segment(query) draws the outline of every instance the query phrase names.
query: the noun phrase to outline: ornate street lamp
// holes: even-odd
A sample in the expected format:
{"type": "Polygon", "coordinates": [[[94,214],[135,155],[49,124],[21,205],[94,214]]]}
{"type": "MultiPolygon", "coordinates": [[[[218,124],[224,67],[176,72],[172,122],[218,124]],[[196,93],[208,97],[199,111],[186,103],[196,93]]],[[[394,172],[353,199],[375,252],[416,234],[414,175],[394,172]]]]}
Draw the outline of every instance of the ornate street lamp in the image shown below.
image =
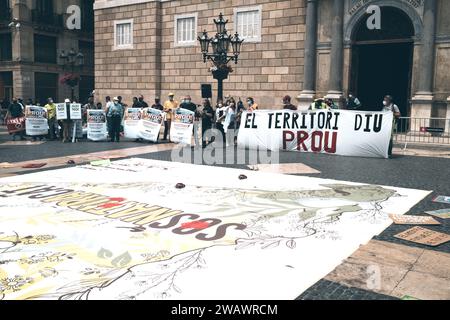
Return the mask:
{"type": "Polygon", "coordinates": [[[232,69],[228,64],[230,61],[234,61],[236,65],[240,54],[241,46],[244,40],[240,38],[238,33],[236,32],[234,36],[229,36],[226,27],[228,20],[225,20],[221,12],[218,20],[214,19],[217,30],[215,37],[209,38],[206,29],[198,39],[200,44],[204,62],[206,63],[208,59],[213,63],[213,67],[211,69],[213,76],[218,82],[218,100],[223,100],[223,80],[228,79],[228,76],[232,69]],[[209,49],[210,45],[212,49],[212,53],[209,53],[209,49]],[[230,46],[233,52],[229,56],[230,46]]]}
{"type": "Polygon", "coordinates": [[[64,84],[67,85],[71,88],[71,100],[74,101],[74,87],[78,86],[81,77],[74,72],[78,69],[81,70],[84,65],[84,55],[80,52],[77,53],[72,47],[67,54],[63,49],[59,57],[60,61],[60,65],[62,65],[64,70],[68,70],[71,72],[66,74],[60,81],[64,84]]]}

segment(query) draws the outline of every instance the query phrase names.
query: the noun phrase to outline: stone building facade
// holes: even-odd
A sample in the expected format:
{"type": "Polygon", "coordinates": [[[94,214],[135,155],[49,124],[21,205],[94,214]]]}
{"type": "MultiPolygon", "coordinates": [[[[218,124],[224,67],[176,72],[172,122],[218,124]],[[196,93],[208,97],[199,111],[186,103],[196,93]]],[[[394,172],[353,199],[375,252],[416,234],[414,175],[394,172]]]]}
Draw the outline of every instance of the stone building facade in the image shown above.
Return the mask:
{"type": "Polygon", "coordinates": [[[215,91],[216,84],[208,70],[209,66],[202,61],[197,35],[205,29],[212,35],[215,29],[213,20],[222,12],[230,21],[227,27],[232,33],[238,31],[246,37],[238,65],[232,65],[234,71],[224,85],[225,94],[244,98],[252,95],[263,108],[280,108],[282,96],[287,94],[296,97],[300,106],[306,107],[314,97],[328,96],[339,100],[350,91],[359,96],[367,110],[379,109],[385,93],[393,95],[405,116],[424,117],[450,117],[448,105],[450,94],[450,24],[446,18],[450,13],[450,1],[441,0],[173,0],[96,0],[94,5],[95,15],[96,91],[100,100],[107,95],[122,95],[126,101],[141,93],[149,100],[156,96],[164,97],[172,90],[179,97],[188,93],[199,103],[201,84],[212,84],[215,91]],[[368,21],[372,21],[379,9],[381,28],[370,29],[368,21]]]}
{"type": "Polygon", "coordinates": [[[81,81],[75,89],[75,97],[82,102],[94,88],[94,25],[93,0],[0,0],[0,101],[5,99],[10,101],[13,96],[20,97],[24,99],[36,99],[42,103],[50,96],[59,101],[71,97],[71,88],[60,83],[60,78],[72,70],[64,70],[58,58],[63,49],[66,53],[72,48],[77,52],[83,52],[85,59],[85,66],[80,70],[75,71],[81,75],[81,81]],[[66,22],[71,15],[67,13],[67,8],[72,5],[76,5],[81,9],[81,30],[68,30],[66,22]]]}

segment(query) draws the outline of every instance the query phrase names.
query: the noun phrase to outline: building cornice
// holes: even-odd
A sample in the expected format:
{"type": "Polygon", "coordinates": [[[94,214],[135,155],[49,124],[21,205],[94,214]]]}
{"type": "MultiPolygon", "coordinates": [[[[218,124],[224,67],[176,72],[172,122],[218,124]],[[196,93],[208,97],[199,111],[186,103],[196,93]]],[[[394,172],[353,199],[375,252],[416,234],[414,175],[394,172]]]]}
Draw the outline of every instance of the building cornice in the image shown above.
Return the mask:
{"type": "Polygon", "coordinates": [[[173,1],[171,0],[96,0],[94,3],[94,10],[104,9],[117,7],[133,5],[152,2],[164,2],[173,1]]]}

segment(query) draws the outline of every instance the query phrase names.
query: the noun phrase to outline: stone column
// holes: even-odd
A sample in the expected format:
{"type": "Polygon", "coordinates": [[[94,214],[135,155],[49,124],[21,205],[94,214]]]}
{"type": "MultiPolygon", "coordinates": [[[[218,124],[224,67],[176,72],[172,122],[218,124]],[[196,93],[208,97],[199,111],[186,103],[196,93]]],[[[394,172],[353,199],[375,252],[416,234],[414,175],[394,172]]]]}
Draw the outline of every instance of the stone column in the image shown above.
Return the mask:
{"type": "MultiPolygon", "coordinates": [[[[436,0],[428,0],[424,2],[424,7],[423,24],[424,26],[422,38],[422,45],[420,51],[419,73],[418,90],[412,99],[411,114],[411,118],[430,118],[433,104],[433,83],[435,59],[435,44],[436,22],[436,0]]],[[[414,131],[420,130],[420,128],[414,128],[410,128],[414,131]]]]}
{"type": "Polygon", "coordinates": [[[450,136],[450,95],[447,99],[447,110],[446,114],[445,129],[445,135],[450,136]]]}
{"type": "Polygon", "coordinates": [[[303,89],[298,98],[300,109],[307,109],[313,100],[315,95],[316,73],[316,58],[317,28],[317,0],[307,0],[306,17],[306,31],[304,65],[304,80],[303,89]]]}
{"type": "Polygon", "coordinates": [[[329,89],[327,97],[332,99],[336,101],[336,103],[341,102],[343,93],[342,91],[343,83],[343,68],[344,42],[343,27],[344,5],[344,1],[340,0],[334,0],[333,8],[332,37],[330,60],[330,68],[329,89]]]}

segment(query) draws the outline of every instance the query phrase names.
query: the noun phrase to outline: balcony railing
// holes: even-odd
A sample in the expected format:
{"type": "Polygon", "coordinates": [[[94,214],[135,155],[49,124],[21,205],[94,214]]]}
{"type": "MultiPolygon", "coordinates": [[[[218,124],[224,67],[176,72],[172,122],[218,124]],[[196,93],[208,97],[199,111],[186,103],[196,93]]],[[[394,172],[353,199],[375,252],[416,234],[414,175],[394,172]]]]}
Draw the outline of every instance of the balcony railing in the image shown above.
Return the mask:
{"type": "Polygon", "coordinates": [[[63,16],[61,15],[47,12],[43,12],[36,10],[32,10],[32,22],[35,24],[40,25],[51,26],[59,28],[63,28],[63,16]]]}

